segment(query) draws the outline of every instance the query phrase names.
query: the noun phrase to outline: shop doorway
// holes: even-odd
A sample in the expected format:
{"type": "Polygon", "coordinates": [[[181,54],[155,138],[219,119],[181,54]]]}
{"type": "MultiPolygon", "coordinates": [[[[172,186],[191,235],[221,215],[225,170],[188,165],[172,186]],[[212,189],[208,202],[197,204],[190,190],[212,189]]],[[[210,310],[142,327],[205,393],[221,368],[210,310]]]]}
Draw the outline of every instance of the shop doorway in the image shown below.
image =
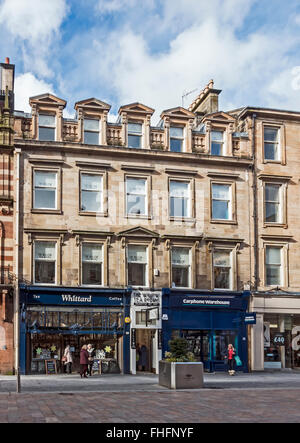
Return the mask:
{"type": "Polygon", "coordinates": [[[227,353],[228,344],[233,344],[238,354],[238,337],[235,331],[222,330],[218,331],[200,330],[184,330],[181,335],[188,341],[189,351],[193,353],[198,361],[203,362],[205,371],[210,372],[227,370],[227,366],[225,363],[225,357],[227,353]]]}
{"type": "Polygon", "coordinates": [[[155,340],[155,335],[156,331],[149,329],[137,329],[136,332],[136,368],[137,372],[149,372],[156,373],[155,349],[156,351],[155,340]]]}

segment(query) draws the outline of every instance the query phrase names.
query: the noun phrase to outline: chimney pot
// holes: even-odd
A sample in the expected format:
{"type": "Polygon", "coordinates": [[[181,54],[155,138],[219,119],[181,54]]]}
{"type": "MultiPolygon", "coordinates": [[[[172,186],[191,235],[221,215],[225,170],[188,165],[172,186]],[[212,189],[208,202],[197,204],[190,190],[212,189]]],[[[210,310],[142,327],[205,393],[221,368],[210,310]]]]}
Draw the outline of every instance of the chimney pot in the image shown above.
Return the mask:
{"type": "Polygon", "coordinates": [[[10,64],[10,60],[9,57],[6,57],[5,59],[5,63],[8,64],[10,64]]]}

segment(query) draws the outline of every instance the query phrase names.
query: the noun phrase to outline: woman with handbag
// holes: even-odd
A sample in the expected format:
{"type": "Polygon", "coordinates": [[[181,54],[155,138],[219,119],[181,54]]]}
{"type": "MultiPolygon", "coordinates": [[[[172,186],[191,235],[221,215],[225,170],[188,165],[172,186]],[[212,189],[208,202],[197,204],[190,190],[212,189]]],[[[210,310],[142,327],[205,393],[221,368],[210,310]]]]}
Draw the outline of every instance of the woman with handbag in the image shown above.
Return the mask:
{"type": "Polygon", "coordinates": [[[236,352],[232,344],[229,344],[227,349],[227,353],[226,358],[228,361],[228,365],[229,369],[228,371],[229,375],[234,375],[235,373],[234,367],[235,361],[234,357],[235,357],[236,352]]]}
{"type": "Polygon", "coordinates": [[[67,345],[64,351],[64,353],[62,359],[61,359],[63,363],[64,367],[64,372],[66,372],[69,374],[73,373],[72,372],[72,364],[73,362],[72,353],[70,349],[70,345],[67,345]]]}

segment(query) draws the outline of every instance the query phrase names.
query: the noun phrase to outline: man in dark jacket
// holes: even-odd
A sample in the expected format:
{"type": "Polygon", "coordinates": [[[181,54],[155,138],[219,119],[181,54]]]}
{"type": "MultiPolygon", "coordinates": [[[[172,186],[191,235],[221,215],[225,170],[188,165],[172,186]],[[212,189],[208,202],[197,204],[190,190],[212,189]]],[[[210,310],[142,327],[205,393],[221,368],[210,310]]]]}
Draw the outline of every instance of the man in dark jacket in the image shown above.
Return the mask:
{"type": "Polygon", "coordinates": [[[83,375],[85,379],[87,376],[86,374],[88,370],[89,359],[88,361],[89,355],[87,351],[87,345],[83,345],[81,350],[80,353],[80,373],[81,379],[83,375]]]}

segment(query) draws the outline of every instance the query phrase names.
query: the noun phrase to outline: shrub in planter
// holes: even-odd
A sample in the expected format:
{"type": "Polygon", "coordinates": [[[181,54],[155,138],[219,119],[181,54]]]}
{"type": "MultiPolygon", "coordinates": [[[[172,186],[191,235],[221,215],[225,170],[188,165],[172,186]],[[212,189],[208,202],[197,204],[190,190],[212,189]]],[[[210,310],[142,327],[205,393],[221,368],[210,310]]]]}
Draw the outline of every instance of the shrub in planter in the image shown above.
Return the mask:
{"type": "Polygon", "coordinates": [[[188,344],[186,340],[182,338],[177,338],[168,342],[170,351],[165,353],[165,359],[159,362],[159,384],[172,389],[201,388],[203,387],[203,363],[199,362],[196,362],[194,354],[188,351],[188,344]]]}

